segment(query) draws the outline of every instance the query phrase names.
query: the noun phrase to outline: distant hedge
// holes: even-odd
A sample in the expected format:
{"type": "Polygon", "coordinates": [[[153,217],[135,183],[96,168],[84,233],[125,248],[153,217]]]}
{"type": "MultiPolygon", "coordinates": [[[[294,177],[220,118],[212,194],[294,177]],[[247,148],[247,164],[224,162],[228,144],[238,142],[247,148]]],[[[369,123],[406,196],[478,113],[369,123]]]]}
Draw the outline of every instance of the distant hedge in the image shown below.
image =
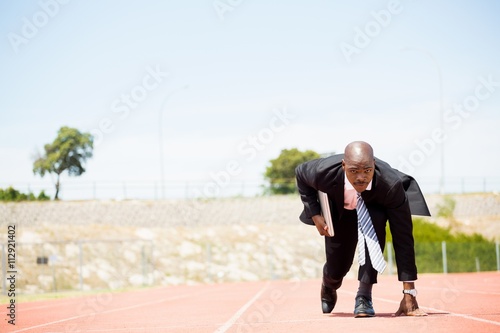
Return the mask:
{"type": "Polygon", "coordinates": [[[0,201],[7,202],[33,201],[47,201],[51,199],[43,190],[36,196],[31,192],[27,193],[29,194],[22,193],[12,187],[9,187],[5,189],[0,189],[0,201]]]}
{"type": "MultiPolygon", "coordinates": [[[[487,239],[481,235],[476,233],[469,235],[462,233],[454,232],[449,228],[444,228],[432,223],[428,222],[421,218],[414,218],[413,223],[413,231],[415,242],[416,261],[419,273],[439,273],[443,272],[443,242],[445,242],[446,252],[447,270],[449,273],[458,272],[493,271],[497,269],[496,254],[496,243],[487,239]]],[[[392,236],[388,227],[387,230],[387,241],[392,243],[392,236]]]]}

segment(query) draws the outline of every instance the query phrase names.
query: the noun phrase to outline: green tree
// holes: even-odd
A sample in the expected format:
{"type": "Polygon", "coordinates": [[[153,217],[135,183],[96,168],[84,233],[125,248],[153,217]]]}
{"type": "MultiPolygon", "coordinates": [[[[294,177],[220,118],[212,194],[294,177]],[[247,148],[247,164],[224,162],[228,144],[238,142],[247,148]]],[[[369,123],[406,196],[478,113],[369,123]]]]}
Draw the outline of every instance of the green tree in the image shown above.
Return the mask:
{"type": "Polygon", "coordinates": [[[87,133],[82,133],[76,129],[68,127],[61,127],[55,140],[50,144],[44,145],[45,154],[34,161],[33,170],[34,174],[38,174],[42,177],[47,173],[55,173],[57,177],[55,185],[56,189],[55,198],[57,201],[60,188],[60,176],[64,171],[68,172],[69,176],[79,176],[85,172],[83,165],[93,154],[93,138],[91,134],[87,133]]]}
{"type": "Polygon", "coordinates": [[[300,164],[307,161],[321,157],[318,153],[311,150],[303,151],[305,152],[300,151],[296,148],[284,149],[277,158],[270,161],[270,166],[266,167],[265,179],[269,181],[269,192],[272,194],[287,194],[296,193],[295,174],[295,168],[300,164]]]}
{"type": "Polygon", "coordinates": [[[23,201],[28,199],[27,195],[22,193],[10,186],[6,190],[0,189],[0,200],[3,201],[23,201]]]}
{"type": "Polygon", "coordinates": [[[0,188],[0,201],[10,201],[14,202],[25,201],[36,201],[34,200],[43,201],[50,200],[50,199],[45,193],[43,190],[39,193],[38,198],[34,193],[30,192],[26,194],[19,191],[10,186],[4,190],[4,189],[0,188]]]}

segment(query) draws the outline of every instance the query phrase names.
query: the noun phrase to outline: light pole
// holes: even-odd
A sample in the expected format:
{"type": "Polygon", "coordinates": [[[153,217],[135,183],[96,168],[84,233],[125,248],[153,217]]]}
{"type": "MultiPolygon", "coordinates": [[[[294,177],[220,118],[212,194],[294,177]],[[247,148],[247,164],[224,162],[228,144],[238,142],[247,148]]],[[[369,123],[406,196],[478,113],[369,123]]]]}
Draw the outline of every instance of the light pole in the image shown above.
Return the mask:
{"type": "MultiPolygon", "coordinates": [[[[440,128],[443,134],[445,130],[444,126],[444,100],[443,87],[442,72],[441,68],[439,64],[434,57],[430,52],[424,49],[415,48],[411,47],[405,47],[401,49],[404,51],[414,50],[423,53],[429,57],[435,65],[437,69],[438,75],[440,102],[440,128]]],[[[445,174],[444,167],[444,139],[441,143],[440,156],[440,171],[439,190],[440,194],[444,194],[444,172],[445,174]]]]}
{"type": "Polygon", "coordinates": [[[188,84],[177,88],[173,90],[164,98],[161,109],[159,111],[159,139],[160,173],[160,177],[161,199],[165,199],[164,176],[164,163],[163,140],[163,112],[165,109],[166,104],[167,104],[172,96],[179,91],[189,88],[188,84]]]}

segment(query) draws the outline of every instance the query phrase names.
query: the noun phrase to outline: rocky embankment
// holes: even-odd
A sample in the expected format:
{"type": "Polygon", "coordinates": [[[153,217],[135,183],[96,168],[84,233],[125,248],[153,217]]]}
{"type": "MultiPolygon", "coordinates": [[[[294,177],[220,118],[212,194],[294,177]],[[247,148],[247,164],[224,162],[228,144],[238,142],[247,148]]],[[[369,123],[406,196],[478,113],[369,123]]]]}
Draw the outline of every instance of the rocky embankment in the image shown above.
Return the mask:
{"type": "MultiPolygon", "coordinates": [[[[22,293],[36,293],[57,290],[117,289],[132,286],[267,279],[280,278],[289,279],[318,278],[320,274],[324,258],[323,241],[314,228],[300,223],[298,219],[302,206],[297,196],[275,196],[267,197],[198,200],[43,202],[0,204],[0,244],[7,241],[7,225],[16,224],[16,264],[19,272],[17,288],[22,293]]],[[[489,239],[500,239],[500,196],[492,194],[451,195],[447,200],[437,195],[427,196],[429,207],[434,215],[452,199],[455,206],[449,218],[429,218],[435,223],[452,226],[454,230],[481,233],[489,239]]]]}

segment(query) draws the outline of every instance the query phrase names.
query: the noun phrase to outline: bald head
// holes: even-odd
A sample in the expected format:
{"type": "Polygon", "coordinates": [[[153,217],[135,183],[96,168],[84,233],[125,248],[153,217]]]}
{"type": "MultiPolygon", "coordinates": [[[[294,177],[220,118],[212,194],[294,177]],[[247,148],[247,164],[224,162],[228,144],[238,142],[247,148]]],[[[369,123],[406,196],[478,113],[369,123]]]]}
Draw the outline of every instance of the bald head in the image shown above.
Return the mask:
{"type": "Polygon", "coordinates": [[[356,141],[348,144],[345,149],[344,154],[344,158],[342,161],[342,166],[348,180],[359,193],[364,192],[373,178],[374,174],[375,163],[373,151],[372,147],[368,143],[361,141],[356,141]]]}
{"type": "Polygon", "coordinates": [[[367,143],[363,141],[355,141],[348,144],[345,148],[344,155],[344,159],[352,162],[361,161],[366,160],[364,161],[371,160],[371,162],[374,158],[373,150],[371,146],[367,143]]]}

